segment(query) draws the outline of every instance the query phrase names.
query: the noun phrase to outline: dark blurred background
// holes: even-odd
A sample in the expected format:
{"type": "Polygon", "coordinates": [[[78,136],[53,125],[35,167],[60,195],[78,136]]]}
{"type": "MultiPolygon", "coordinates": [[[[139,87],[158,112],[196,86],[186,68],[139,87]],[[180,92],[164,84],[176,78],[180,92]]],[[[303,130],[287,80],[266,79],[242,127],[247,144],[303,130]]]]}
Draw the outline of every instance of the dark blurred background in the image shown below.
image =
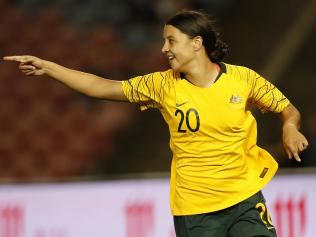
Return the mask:
{"type": "MultiPolygon", "coordinates": [[[[258,143],[272,153],[282,167],[308,167],[316,165],[315,142],[316,135],[315,80],[313,71],[316,65],[316,1],[312,0],[264,1],[238,0],[195,0],[189,1],[165,0],[157,1],[133,0],[129,1],[117,0],[93,0],[89,1],[77,0],[17,0],[11,1],[1,0],[0,5],[0,49],[1,55],[31,54],[76,69],[119,80],[155,71],[168,69],[167,61],[161,53],[163,25],[167,18],[182,8],[203,9],[214,16],[223,39],[230,45],[231,53],[224,62],[247,66],[257,71],[275,84],[292,102],[302,112],[302,130],[309,140],[310,148],[302,154],[303,160],[300,164],[287,158],[282,148],[280,123],[276,115],[269,113],[262,115],[259,111],[254,111],[258,124],[258,143]]],[[[67,179],[73,177],[89,177],[93,179],[102,179],[114,174],[157,172],[168,172],[171,164],[168,129],[158,111],[139,112],[138,106],[124,103],[101,101],[89,98],[73,91],[48,77],[27,78],[18,71],[16,64],[1,61],[0,69],[0,178],[10,180],[67,179]]]]}

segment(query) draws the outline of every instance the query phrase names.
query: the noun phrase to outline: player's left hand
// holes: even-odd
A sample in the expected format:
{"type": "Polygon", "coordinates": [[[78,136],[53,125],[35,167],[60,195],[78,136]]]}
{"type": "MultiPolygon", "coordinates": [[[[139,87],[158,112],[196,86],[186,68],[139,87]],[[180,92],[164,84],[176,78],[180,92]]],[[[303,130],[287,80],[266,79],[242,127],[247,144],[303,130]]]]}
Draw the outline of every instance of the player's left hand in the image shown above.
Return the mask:
{"type": "Polygon", "coordinates": [[[308,142],[304,135],[300,132],[298,130],[294,125],[288,124],[290,125],[284,125],[283,128],[283,144],[286,152],[290,160],[294,157],[296,161],[301,162],[301,158],[300,158],[299,154],[309,146],[308,142]]]}

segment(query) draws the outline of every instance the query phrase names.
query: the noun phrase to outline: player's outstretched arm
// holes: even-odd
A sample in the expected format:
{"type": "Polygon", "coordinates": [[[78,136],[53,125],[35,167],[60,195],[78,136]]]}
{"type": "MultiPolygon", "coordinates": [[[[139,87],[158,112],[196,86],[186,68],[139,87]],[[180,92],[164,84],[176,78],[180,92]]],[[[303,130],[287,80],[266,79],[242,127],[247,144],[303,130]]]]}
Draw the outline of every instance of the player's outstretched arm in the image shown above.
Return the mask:
{"type": "Polygon", "coordinates": [[[99,77],[95,75],[74,70],[70,69],[49,61],[43,60],[37,57],[26,55],[21,56],[6,56],[2,59],[9,61],[14,61],[19,62],[19,68],[25,75],[30,76],[38,76],[46,74],[50,77],[55,79],[63,83],[73,89],[77,91],[92,97],[103,99],[121,101],[127,101],[122,89],[122,83],[119,81],[111,80],[99,77]]]}
{"type": "Polygon", "coordinates": [[[290,159],[294,157],[297,161],[301,161],[299,154],[300,153],[308,147],[308,142],[304,135],[299,131],[300,125],[300,114],[298,110],[291,104],[285,108],[280,114],[281,119],[283,123],[283,143],[285,150],[288,155],[290,159]]]}

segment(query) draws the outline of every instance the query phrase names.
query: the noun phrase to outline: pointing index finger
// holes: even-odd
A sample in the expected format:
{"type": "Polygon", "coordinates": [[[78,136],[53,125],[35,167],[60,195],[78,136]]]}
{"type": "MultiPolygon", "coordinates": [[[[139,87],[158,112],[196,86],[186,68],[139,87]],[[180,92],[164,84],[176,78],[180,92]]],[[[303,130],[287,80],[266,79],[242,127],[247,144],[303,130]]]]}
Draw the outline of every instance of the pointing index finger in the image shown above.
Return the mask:
{"type": "Polygon", "coordinates": [[[20,56],[5,56],[4,55],[3,60],[11,61],[15,61],[22,62],[21,59],[23,58],[20,56]]]}
{"type": "Polygon", "coordinates": [[[30,57],[26,56],[4,56],[3,59],[9,61],[14,61],[24,63],[28,61],[29,59],[30,61],[30,57]]]}

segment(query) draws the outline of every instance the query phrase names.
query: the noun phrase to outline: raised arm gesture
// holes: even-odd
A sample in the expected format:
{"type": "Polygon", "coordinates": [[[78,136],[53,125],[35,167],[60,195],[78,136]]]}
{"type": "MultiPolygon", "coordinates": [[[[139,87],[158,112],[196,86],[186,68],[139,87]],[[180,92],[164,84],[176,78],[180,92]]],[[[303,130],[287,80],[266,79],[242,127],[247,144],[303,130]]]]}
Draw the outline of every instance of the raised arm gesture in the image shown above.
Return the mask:
{"type": "Polygon", "coordinates": [[[26,55],[20,56],[6,56],[2,59],[9,61],[15,61],[19,63],[19,68],[21,72],[28,76],[33,76],[46,75],[63,83],[73,89],[77,91],[92,97],[103,99],[119,101],[127,101],[122,89],[122,83],[118,81],[106,79],[92,74],[74,70],[70,69],[49,61],[44,60],[34,56],[26,55]]]}

